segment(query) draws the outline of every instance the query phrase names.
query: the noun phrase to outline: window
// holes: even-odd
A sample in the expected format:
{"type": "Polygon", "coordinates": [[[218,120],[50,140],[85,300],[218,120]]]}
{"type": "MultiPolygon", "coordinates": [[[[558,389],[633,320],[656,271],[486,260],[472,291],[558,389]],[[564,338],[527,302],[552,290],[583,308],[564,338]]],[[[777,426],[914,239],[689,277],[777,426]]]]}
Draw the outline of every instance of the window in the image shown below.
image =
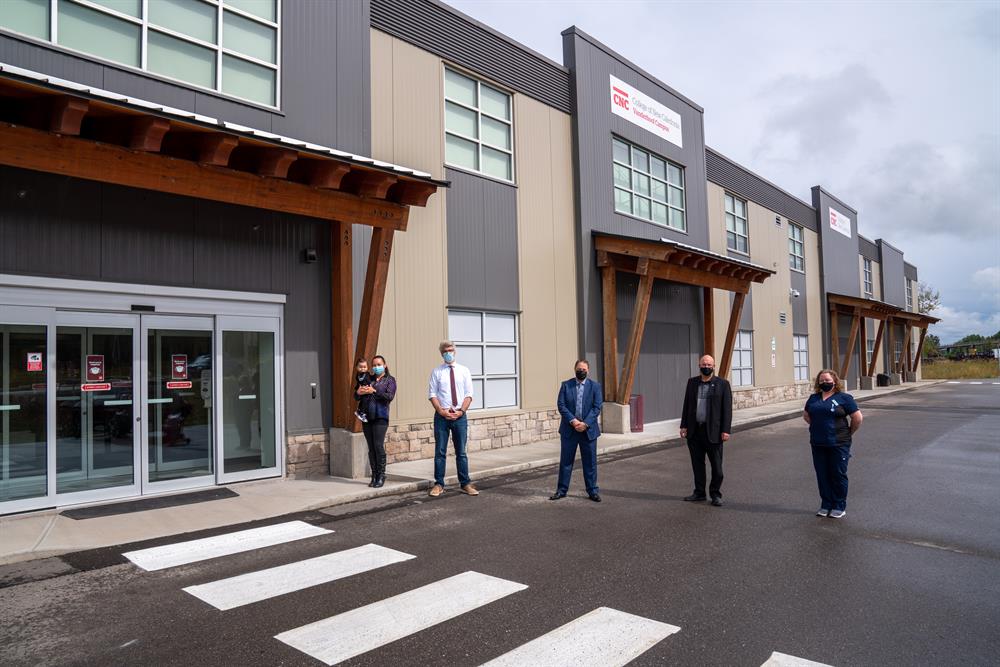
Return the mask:
{"type": "Polygon", "coordinates": [[[789,240],[788,238],[790,267],[795,270],[800,271],[805,271],[804,246],[804,229],[798,225],[791,223],[788,225],[789,235],[789,240]]]}
{"type": "Polygon", "coordinates": [[[806,381],[810,380],[809,371],[808,346],[808,337],[805,335],[793,335],[793,360],[795,381],[806,381]]]}
{"type": "Polygon", "coordinates": [[[903,341],[898,339],[894,341],[894,351],[893,358],[894,370],[899,363],[903,352],[903,341]]]}
{"type": "Polygon", "coordinates": [[[872,260],[865,258],[863,260],[863,288],[865,297],[869,298],[873,297],[872,260]]]}
{"type": "Polygon", "coordinates": [[[733,386],[753,386],[753,360],[752,331],[744,330],[739,330],[734,348],[733,357],[732,382],[733,386]]]}
{"type": "Polygon", "coordinates": [[[615,211],[629,215],[682,231],[686,231],[685,208],[684,172],[682,167],[663,158],[617,138],[613,138],[613,178],[615,211]]]}
{"type": "Polygon", "coordinates": [[[517,320],[514,314],[453,310],[448,313],[449,337],[456,345],[458,361],[469,368],[473,379],[474,397],[470,409],[513,407],[518,405],[518,379],[517,320]]]}
{"type": "Polygon", "coordinates": [[[906,294],[905,292],[906,304],[906,310],[913,311],[913,298],[912,281],[906,278],[905,282],[906,294]]]}
{"type": "Polygon", "coordinates": [[[873,360],[874,352],[874,345],[875,343],[874,339],[868,338],[866,341],[866,359],[868,364],[871,365],[873,360]]]}
{"type": "Polygon", "coordinates": [[[509,94],[447,68],[445,74],[445,159],[447,164],[477,172],[507,181],[513,181],[512,99],[509,94]]]}
{"type": "Polygon", "coordinates": [[[747,207],[746,202],[726,193],[725,200],[726,233],[727,241],[727,249],[748,255],[748,240],[747,207]]]}
{"type": "Polygon", "coordinates": [[[3,0],[0,4],[0,27],[41,39],[106,60],[140,69],[175,80],[269,106],[277,106],[279,33],[277,0],[48,0],[3,0]]]}

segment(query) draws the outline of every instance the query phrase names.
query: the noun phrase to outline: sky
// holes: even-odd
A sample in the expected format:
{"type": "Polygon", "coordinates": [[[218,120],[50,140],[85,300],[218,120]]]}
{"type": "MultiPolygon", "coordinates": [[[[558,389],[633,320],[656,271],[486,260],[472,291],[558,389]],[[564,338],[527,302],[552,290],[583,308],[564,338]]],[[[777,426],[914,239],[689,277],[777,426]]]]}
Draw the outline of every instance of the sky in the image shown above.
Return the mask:
{"type": "Polygon", "coordinates": [[[859,211],[860,234],[874,240],[880,237],[904,251],[904,259],[918,267],[919,278],[941,294],[941,306],[933,314],[943,320],[929,330],[946,344],[971,333],[990,335],[1000,330],[1000,0],[972,2],[729,2],[474,0],[445,0],[448,4],[551,59],[562,63],[561,31],[574,24],[705,108],[706,144],[809,203],[811,186],[821,185],[859,211]]]}

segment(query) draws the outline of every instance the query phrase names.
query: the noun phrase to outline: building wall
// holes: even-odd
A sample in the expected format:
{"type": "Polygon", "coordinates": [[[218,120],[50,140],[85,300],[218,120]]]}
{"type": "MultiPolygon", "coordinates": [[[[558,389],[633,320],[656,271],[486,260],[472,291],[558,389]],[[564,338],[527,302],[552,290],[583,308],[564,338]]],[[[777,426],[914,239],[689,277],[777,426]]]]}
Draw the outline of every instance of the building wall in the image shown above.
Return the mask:
{"type": "Polygon", "coordinates": [[[822,286],[822,274],[820,262],[819,241],[819,234],[808,229],[804,232],[804,243],[806,255],[806,264],[805,281],[807,287],[800,298],[806,298],[808,311],[807,318],[808,322],[810,377],[815,378],[819,371],[824,368],[824,349],[827,339],[824,333],[823,324],[823,314],[826,302],[822,286]]]}

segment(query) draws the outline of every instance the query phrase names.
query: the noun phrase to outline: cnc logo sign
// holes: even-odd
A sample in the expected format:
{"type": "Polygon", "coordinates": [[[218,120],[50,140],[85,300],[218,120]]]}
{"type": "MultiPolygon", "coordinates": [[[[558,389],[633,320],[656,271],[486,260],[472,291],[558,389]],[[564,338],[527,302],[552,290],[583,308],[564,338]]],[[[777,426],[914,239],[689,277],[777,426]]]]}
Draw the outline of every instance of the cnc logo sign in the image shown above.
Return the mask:
{"type": "Polygon", "coordinates": [[[679,114],[613,76],[610,76],[610,91],[611,109],[613,113],[679,147],[683,147],[682,136],[682,122],[679,114]]]}
{"type": "Polygon", "coordinates": [[[829,206],[829,223],[831,228],[848,238],[852,238],[851,224],[851,220],[852,219],[829,206]]]}

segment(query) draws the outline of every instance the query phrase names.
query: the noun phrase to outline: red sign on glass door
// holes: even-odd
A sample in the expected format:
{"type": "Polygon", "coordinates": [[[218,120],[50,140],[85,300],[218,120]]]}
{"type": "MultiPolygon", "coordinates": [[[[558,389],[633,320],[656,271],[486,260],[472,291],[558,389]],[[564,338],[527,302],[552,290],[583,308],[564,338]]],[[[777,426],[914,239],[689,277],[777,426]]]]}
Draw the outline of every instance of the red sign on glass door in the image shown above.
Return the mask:
{"type": "Polygon", "coordinates": [[[85,383],[103,382],[105,379],[105,364],[103,355],[87,355],[85,383]]]}
{"type": "Polygon", "coordinates": [[[173,354],[171,358],[171,380],[188,380],[188,369],[187,354],[173,354]]]}

